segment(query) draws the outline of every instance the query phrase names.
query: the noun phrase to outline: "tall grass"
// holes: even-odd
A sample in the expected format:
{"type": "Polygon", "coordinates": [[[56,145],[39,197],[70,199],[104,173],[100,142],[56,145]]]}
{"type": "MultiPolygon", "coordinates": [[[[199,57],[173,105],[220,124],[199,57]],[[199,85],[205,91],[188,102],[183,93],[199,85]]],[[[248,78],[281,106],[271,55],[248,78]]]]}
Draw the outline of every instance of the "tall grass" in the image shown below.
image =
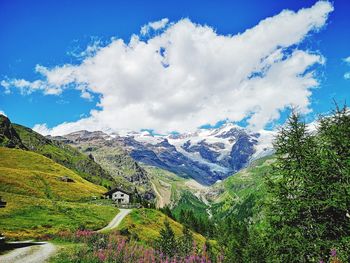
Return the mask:
{"type": "MultiPolygon", "coordinates": [[[[62,240],[76,243],[83,243],[84,245],[77,247],[67,253],[67,251],[57,256],[53,261],[57,263],[68,262],[97,263],[101,262],[114,263],[211,263],[212,261],[209,257],[205,246],[199,249],[194,243],[193,249],[188,255],[184,256],[176,255],[172,257],[169,257],[158,250],[150,247],[143,246],[116,233],[107,234],[99,233],[87,230],[80,230],[74,233],[66,232],[60,232],[60,237],[62,240]]],[[[214,261],[219,263],[223,262],[223,257],[220,256],[214,261]]]]}

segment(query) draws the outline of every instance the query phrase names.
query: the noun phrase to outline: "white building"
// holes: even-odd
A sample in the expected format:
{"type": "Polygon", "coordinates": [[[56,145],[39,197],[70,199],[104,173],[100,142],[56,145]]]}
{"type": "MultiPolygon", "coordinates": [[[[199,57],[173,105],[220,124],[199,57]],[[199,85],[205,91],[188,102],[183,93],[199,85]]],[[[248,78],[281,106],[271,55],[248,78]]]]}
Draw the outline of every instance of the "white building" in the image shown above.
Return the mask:
{"type": "Polygon", "coordinates": [[[111,199],[117,203],[120,204],[129,204],[131,200],[130,201],[131,197],[130,193],[127,192],[123,190],[118,188],[115,188],[111,190],[104,194],[105,195],[107,199],[111,199]]]}

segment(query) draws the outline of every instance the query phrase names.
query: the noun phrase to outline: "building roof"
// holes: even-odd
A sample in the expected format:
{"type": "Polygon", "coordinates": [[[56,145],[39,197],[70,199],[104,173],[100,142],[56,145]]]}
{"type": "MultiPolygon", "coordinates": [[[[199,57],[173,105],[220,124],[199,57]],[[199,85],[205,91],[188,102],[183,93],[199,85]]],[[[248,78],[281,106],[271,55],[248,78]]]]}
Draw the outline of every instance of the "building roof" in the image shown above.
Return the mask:
{"type": "Polygon", "coordinates": [[[118,191],[122,192],[128,195],[131,195],[131,193],[126,191],[120,188],[116,187],[112,189],[105,193],[103,194],[106,195],[110,195],[118,191]]]}

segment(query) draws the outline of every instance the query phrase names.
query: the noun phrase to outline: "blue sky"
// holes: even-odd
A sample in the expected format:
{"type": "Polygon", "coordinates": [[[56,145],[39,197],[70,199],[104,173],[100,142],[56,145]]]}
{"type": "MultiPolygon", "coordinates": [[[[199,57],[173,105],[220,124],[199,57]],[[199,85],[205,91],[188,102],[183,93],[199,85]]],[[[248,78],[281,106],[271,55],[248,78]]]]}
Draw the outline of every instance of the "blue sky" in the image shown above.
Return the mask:
{"type": "MultiPolygon", "coordinates": [[[[100,47],[104,47],[111,43],[111,38],[122,39],[128,43],[132,34],[140,34],[140,28],[150,22],[166,18],[171,22],[175,23],[184,18],[188,18],[194,24],[203,26],[207,25],[215,30],[216,34],[226,36],[242,33],[247,29],[255,27],[261,20],[278,15],[285,8],[296,12],[302,8],[311,8],[317,1],[294,0],[290,1],[226,1],[152,1],[152,3],[144,1],[31,1],[5,0],[0,2],[0,40],[1,44],[0,61],[0,80],[23,79],[32,82],[43,77],[35,71],[36,65],[41,65],[49,70],[66,65],[78,65],[87,58],[75,56],[99,39],[100,47]]],[[[323,65],[311,65],[309,70],[315,70],[315,77],[319,82],[319,88],[311,89],[312,95],[308,96],[311,111],[306,118],[311,121],[316,114],[328,111],[332,106],[332,99],[342,102],[350,100],[349,90],[350,80],[344,78],[344,74],[350,71],[350,64],[343,60],[350,56],[350,33],[349,2],[345,0],[337,0],[332,3],[334,11],[330,13],[326,22],[320,29],[309,33],[304,40],[287,46],[285,52],[292,52],[295,48],[321,55],[327,60],[323,65]]],[[[90,99],[82,98],[82,90],[75,88],[77,83],[71,83],[56,95],[49,95],[39,90],[26,92],[30,94],[22,94],[18,88],[6,89],[0,86],[0,110],[6,113],[12,121],[31,127],[37,124],[46,124],[46,127],[51,128],[65,122],[76,122],[91,115],[91,110],[103,111],[105,102],[101,103],[101,96],[108,98],[109,94],[86,86],[90,99]]],[[[130,128],[158,129],[162,118],[166,120],[171,115],[163,117],[156,113],[149,122],[145,122],[145,127],[139,127],[131,122],[130,128]]],[[[120,128],[128,128],[128,123],[123,119],[110,119],[107,114],[118,115],[118,107],[114,113],[110,110],[104,114],[103,121],[123,123],[120,128]]],[[[208,122],[201,118],[202,124],[215,123],[226,116],[218,112],[219,120],[212,117],[208,118],[208,122]]],[[[282,116],[264,126],[271,127],[275,123],[281,123],[286,118],[282,110],[282,116]]],[[[196,109],[186,104],[182,107],[187,110],[186,114],[191,115],[196,109]]],[[[179,120],[174,119],[174,125],[166,128],[174,131],[179,120]]],[[[247,116],[237,115],[236,120],[242,119],[246,122],[247,116]]],[[[179,114],[181,120],[181,109],[173,115],[179,114]]],[[[159,105],[160,111],[164,105],[159,105]]],[[[137,80],[142,83],[143,79],[137,80]]]]}

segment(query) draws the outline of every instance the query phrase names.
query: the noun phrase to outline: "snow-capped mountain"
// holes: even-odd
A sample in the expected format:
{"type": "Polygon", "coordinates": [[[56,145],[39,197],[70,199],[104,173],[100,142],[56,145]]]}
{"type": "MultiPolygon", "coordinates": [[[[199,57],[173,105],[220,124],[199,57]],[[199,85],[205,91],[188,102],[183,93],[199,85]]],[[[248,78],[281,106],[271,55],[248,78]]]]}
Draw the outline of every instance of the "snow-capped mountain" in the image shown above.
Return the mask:
{"type": "Polygon", "coordinates": [[[95,132],[80,131],[69,134],[63,137],[73,142],[79,143],[79,141],[93,140],[104,141],[106,146],[113,147],[119,146],[125,149],[134,160],[150,165],[159,167],[173,172],[184,177],[190,177],[203,184],[209,185],[223,179],[246,166],[253,160],[273,153],[271,144],[274,132],[264,131],[258,133],[249,131],[234,124],[229,123],[217,129],[200,129],[193,133],[173,134],[164,136],[160,135],[152,135],[149,131],[137,132],[112,133],[108,134],[99,131],[95,132]]]}

